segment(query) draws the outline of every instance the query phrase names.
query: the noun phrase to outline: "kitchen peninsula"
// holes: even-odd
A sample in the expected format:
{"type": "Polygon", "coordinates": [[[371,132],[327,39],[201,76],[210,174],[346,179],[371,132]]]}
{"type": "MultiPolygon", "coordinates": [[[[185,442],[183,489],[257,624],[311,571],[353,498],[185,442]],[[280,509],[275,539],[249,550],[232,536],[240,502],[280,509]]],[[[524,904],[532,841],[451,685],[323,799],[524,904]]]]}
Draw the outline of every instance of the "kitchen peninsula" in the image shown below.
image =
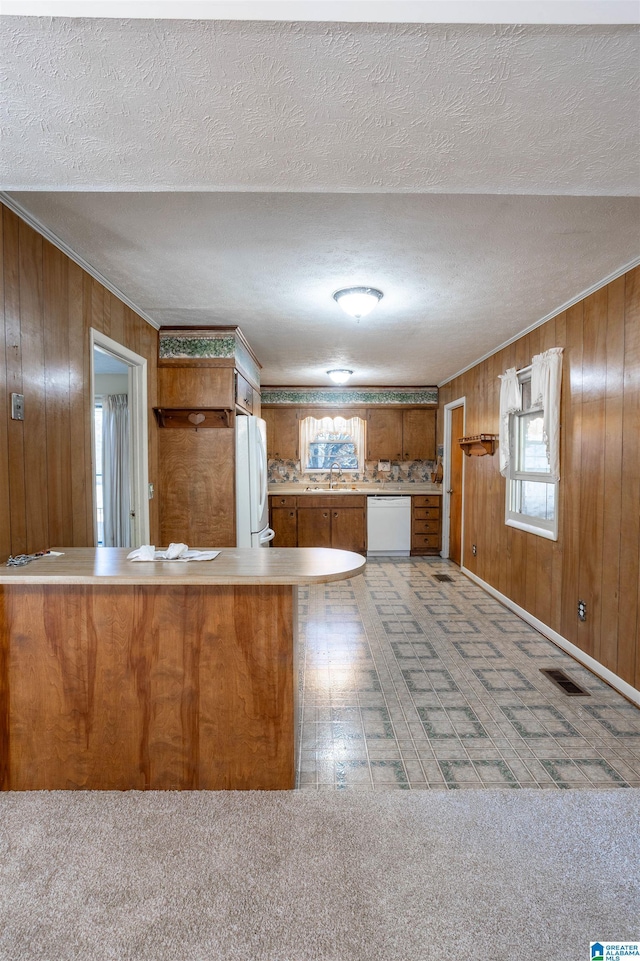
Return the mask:
{"type": "Polygon", "coordinates": [[[3,790],[95,789],[99,790],[292,789],[295,780],[297,586],[344,579],[360,574],[366,563],[359,554],[327,549],[223,549],[212,562],[128,561],[126,548],[62,548],[64,555],[41,557],[24,567],[0,567],[0,784],[3,790]]]}

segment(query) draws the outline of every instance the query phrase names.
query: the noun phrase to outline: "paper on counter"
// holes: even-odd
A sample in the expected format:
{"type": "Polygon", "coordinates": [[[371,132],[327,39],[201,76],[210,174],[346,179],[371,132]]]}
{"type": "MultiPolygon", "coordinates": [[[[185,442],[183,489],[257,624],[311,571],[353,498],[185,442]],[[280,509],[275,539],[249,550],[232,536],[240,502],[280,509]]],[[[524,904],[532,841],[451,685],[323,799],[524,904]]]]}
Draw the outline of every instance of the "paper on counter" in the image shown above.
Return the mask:
{"type": "Polygon", "coordinates": [[[171,560],[188,561],[206,561],[211,560],[219,555],[220,551],[202,551],[193,549],[189,549],[187,545],[182,543],[171,543],[166,550],[155,550],[155,545],[143,545],[139,548],[134,550],[127,555],[127,559],[134,561],[171,560]]]}

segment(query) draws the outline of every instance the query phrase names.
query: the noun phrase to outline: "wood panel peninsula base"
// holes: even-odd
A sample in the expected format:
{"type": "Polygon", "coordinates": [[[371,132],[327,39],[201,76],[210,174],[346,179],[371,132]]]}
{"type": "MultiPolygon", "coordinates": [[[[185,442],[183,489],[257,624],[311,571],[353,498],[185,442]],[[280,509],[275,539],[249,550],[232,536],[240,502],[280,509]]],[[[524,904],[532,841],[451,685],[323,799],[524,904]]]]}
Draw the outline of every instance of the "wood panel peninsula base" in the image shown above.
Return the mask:
{"type": "Polygon", "coordinates": [[[292,789],[295,780],[297,595],[298,585],[345,579],[362,572],[366,562],[358,554],[328,549],[224,549],[213,562],[127,562],[125,548],[65,549],[63,558],[43,557],[22,568],[0,568],[0,785],[4,790],[83,789],[103,790],[292,789]]]}

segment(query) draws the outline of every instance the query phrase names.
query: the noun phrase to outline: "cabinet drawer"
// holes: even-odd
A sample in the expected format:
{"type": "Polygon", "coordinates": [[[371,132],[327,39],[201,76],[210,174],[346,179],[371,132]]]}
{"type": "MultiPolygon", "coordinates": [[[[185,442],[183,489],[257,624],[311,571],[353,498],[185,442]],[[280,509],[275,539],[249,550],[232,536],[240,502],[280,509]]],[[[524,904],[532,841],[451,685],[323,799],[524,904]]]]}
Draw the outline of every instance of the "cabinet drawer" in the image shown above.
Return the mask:
{"type": "Polygon", "coordinates": [[[413,495],[412,500],[414,508],[423,507],[439,507],[441,502],[441,495],[413,495]]]}
{"type": "Polygon", "coordinates": [[[278,495],[272,494],[270,497],[270,503],[272,508],[291,508],[295,509],[296,505],[296,495],[278,495]]]}
{"type": "Polygon", "coordinates": [[[414,507],[412,516],[414,520],[434,519],[439,519],[440,515],[440,508],[438,507],[418,508],[414,507]]]}
{"type": "Polygon", "coordinates": [[[440,549],[440,535],[437,533],[433,533],[429,534],[412,534],[412,550],[429,549],[440,549]]]}
{"type": "Polygon", "coordinates": [[[415,534],[431,534],[429,533],[437,534],[439,533],[440,525],[439,519],[426,519],[424,520],[414,520],[412,528],[412,532],[415,534]]]}

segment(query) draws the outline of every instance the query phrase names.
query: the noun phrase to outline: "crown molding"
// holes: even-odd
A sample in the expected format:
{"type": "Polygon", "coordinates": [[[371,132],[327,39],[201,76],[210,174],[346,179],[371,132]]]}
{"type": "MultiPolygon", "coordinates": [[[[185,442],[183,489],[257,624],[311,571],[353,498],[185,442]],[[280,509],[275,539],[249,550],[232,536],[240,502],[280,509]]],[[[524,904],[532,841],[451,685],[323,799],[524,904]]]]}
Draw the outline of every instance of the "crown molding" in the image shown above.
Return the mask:
{"type": "Polygon", "coordinates": [[[304,0],[158,0],[33,0],[2,0],[3,15],[11,16],[146,19],[246,20],[261,21],[389,23],[591,24],[632,24],[640,22],[637,0],[498,0],[304,0]]]}
{"type": "Polygon", "coordinates": [[[30,226],[61,251],[75,263],[96,280],[156,330],[160,330],[160,325],[149,316],[115,285],[98,270],[73,250],[63,241],[9,195],[0,191],[0,202],[10,209],[30,226]]]}
{"type": "Polygon", "coordinates": [[[629,271],[640,265],[640,256],[625,265],[595,284],[584,290],[520,332],[437,384],[438,388],[442,387],[528,334],[545,323],[615,280],[629,271]]]}

